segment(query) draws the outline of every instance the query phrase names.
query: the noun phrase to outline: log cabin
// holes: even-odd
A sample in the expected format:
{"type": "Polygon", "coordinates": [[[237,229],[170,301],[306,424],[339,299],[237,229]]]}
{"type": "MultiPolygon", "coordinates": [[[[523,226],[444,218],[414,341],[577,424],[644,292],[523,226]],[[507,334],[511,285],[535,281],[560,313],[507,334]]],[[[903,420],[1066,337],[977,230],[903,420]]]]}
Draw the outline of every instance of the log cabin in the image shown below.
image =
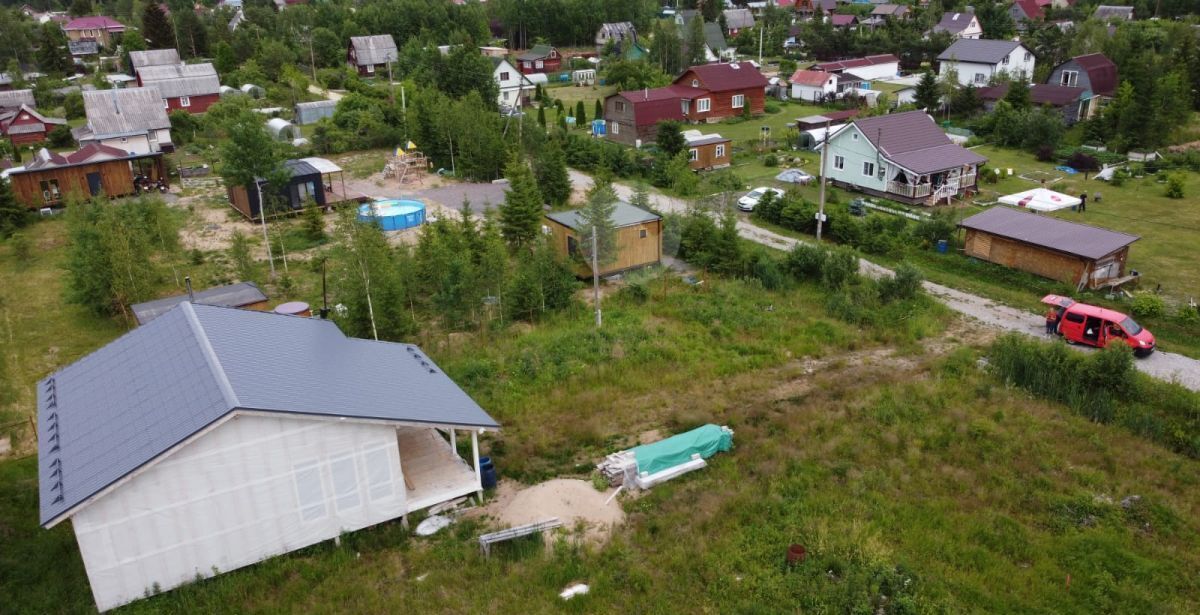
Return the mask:
{"type": "Polygon", "coordinates": [[[65,155],[50,152],[44,148],[35,154],[33,161],[20,170],[9,171],[9,180],[15,197],[28,208],[36,209],[61,205],[69,198],[83,199],[102,196],[113,198],[136,194],[134,178],[139,175],[154,181],[167,178],[161,153],[135,155],[105,145],[92,144],[65,155]]]}
{"type": "Polygon", "coordinates": [[[40,142],[46,140],[51,130],[58,126],[63,126],[67,124],[65,119],[48,117],[41,114],[29,105],[23,105],[15,109],[8,109],[0,108],[0,135],[6,136],[14,146],[40,142]]]}
{"type": "Polygon", "coordinates": [[[214,66],[210,63],[182,64],[144,66],[137,71],[138,86],[151,86],[157,88],[163,100],[164,108],[168,111],[183,110],[193,114],[203,113],[220,98],[220,81],[214,66]]]}
{"type": "Polygon", "coordinates": [[[732,145],[731,140],[715,133],[704,134],[697,130],[683,131],[683,135],[688,153],[689,167],[695,171],[718,169],[730,167],[732,158],[732,145]]]}

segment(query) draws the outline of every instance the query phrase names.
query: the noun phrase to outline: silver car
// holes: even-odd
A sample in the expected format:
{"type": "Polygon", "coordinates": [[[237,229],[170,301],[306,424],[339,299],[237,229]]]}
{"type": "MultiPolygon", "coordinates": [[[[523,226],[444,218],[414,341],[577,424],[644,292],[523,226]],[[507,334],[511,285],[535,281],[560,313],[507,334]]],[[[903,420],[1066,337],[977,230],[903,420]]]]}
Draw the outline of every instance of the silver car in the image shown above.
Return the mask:
{"type": "Polygon", "coordinates": [[[753,210],[768,191],[774,193],[777,199],[786,195],[784,191],[776,188],[764,187],[759,187],[754,189],[739,199],[737,203],[738,209],[749,212],[753,210]]]}

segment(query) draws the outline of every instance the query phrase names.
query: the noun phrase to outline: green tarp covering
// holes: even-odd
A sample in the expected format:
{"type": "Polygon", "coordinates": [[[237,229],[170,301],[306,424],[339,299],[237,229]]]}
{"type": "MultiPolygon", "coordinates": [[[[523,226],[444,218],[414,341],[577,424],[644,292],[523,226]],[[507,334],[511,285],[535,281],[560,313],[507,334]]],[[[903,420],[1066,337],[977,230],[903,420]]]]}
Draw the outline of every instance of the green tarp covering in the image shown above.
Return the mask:
{"type": "Polygon", "coordinates": [[[652,474],[690,461],[694,453],[706,459],[719,452],[729,451],[732,447],[732,434],[713,424],[708,424],[690,431],[653,443],[632,448],[640,472],[644,472],[652,474]]]}

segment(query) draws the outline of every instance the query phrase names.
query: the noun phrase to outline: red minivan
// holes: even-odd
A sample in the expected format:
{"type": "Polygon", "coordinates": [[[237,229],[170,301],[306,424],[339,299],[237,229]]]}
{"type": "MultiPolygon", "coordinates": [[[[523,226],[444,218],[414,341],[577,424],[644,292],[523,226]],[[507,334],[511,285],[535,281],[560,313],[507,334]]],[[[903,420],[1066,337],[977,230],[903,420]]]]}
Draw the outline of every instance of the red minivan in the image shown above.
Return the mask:
{"type": "Polygon", "coordinates": [[[1058,319],[1057,332],[1069,343],[1078,343],[1104,348],[1110,343],[1118,341],[1125,343],[1132,348],[1136,356],[1143,357],[1150,355],[1155,348],[1155,337],[1126,314],[1095,306],[1079,303],[1070,298],[1054,295],[1046,295],[1041,302],[1058,308],[1058,319]]]}

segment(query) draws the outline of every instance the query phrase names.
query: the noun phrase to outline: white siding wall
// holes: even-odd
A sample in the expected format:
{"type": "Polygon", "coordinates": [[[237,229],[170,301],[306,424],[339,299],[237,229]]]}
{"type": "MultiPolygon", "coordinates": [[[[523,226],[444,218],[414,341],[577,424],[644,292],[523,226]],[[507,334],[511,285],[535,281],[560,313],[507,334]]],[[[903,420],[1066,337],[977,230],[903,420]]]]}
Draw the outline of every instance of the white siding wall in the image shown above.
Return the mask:
{"type": "Polygon", "coordinates": [[[898,62],[877,64],[849,69],[849,72],[868,80],[892,78],[896,77],[899,73],[899,67],[898,62]]]}
{"type": "Polygon", "coordinates": [[[831,179],[842,181],[855,186],[884,190],[887,182],[878,178],[879,164],[887,164],[882,157],[877,156],[875,149],[853,124],[838,132],[829,142],[829,159],[825,165],[826,172],[831,179]],[[863,162],[869,162],[875,165],[874,174],[868,177],[863,175],[863,162]],[[843,169],[834,168],[838,155],[844,159],[843,169]]]}
{"type": "Polygon", "coordinates": [[[1022,74],[1026,81],[1032,79],[1034,73],[1035,61],[1034,55],[1022,46],[1018,47],[1008,55],[1008,63],[995,65],[979,63],[952,61],[942,61],[938,74],[944,76],[952,69],[957,70],[959,84],[965,85],[972,84],[977,86],[984,85],[992,78],[994,74],[1005,73],[1015,79],[1022,74]],[[983,84],[976,80],[976,74],[984,74],[983,84]]]}
{"type": "Polygon", "coordinates": [[[980,86],[987,85],[994,73],[994,66],[989,64],[952,61],[942,61],[939,71],[939,75],[944,77],[952,70],[957,71],[957,77],[960,84],[980,86]],[[983,74],[982,81],[977,80],[976,75],[983,74]]]}
{"type": "Polygon", "coordinates": [[[382,425],[240,415],[226,422],[74,515],[72,521],[97,605],[103,611],[142,597],[154,585],[163,590],[247,565],[402,515],[406,498],[394,428],[382,425]]]}
{"type": "Polygon", "coordinates": [[[99,143],[119,149],[123,151],[131,152],[135,154],[146,154],[154,152],[146,136],[141,136],[132,136],[124,139],[120,138],[115,138],[100,140],[99,143]]]}
{"type": "MultiPolygon", "coordinates": [[[[808,101],[819,101],[824,95],[834,93],[836,88],[835,86],[828,82],[824,87],[817,87],[799,84],[791,84],[790,98],[808,101]]],[[[832,76],[829,81],[833,81],[832,76]]]]}

